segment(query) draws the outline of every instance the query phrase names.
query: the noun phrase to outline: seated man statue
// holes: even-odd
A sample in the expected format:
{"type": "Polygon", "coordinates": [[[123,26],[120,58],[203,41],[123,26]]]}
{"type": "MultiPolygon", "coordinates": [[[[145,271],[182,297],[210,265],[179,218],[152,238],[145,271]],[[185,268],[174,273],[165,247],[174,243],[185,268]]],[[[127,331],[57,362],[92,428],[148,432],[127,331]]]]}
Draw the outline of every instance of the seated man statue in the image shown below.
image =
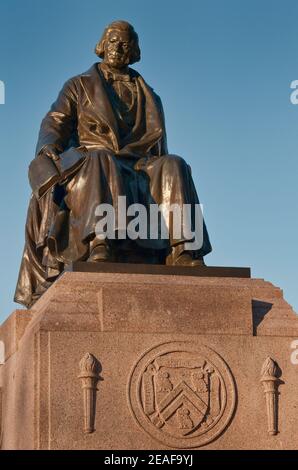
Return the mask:
{"type": "MultiPolygon", "coordinates": [[[[166,207],[187,205],[192,208],[199,203],[189,167],[181,157],[168,154],[163,110],[160,99],[139,74],[128,66],[140,60],[138,36],[130,24],[123,21],[115,21],[106,28],[102,37],[96,47],[96,54],[103,60],[93,65],[88,71],[67,81],[49,112],[42,121],[37,145],[36,156],[58,164],[61,154],[69,149],[83,147],[86,152],[85,160],[75,173],[57,183],[41,197],[32,194],[27,217],[25,247],[14,300],[30,307],[61,273],[66,265],[76,261],[99,262],[137,262],[189,266],[204,265],[203,257],[212,250],[204,222],[202,222],[202,242],[196,250],[187,248],[185,236],[174,238],[172,220],[168,221],[169,238],[127,240],[97,236],[96,227],[100,219],[97,208],[102,204],[111,204],[115,209],[121,196],[127,197],[127,205],[138,203],[148,208],[152,203],[166,207]]],[[[115,229],[117,233],[119,221],[116,214],[115,229]]]]}

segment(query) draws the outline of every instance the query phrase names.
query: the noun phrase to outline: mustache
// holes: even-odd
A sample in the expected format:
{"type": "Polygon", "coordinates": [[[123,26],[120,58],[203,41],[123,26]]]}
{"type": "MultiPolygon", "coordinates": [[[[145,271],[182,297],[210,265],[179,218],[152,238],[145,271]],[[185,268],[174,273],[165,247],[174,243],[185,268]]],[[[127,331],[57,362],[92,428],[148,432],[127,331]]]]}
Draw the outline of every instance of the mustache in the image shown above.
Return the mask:
{"type": "Polygon", "coordinates": [[[113,51],[109,51],[108,53],[110,56],[121,57],[126,55],[126,53],[124,52],[113,51]]]}

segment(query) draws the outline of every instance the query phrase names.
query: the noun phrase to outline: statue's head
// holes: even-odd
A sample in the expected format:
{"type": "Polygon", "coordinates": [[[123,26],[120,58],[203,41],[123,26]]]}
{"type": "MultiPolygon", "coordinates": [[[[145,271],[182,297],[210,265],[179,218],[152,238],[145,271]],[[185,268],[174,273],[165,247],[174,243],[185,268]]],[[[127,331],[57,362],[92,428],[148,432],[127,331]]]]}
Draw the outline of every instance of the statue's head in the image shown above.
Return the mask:
{"type": "Polygon", "coordinates": [[[103,59],[105,63],[117,69],[120,69],[130,64],[132,64],[140,60],[140,52],[138,36],[132,25],[124,21],[116,21],[107,26],[100,41],[96,46],[95,51],[98,56],[103,59]]]}

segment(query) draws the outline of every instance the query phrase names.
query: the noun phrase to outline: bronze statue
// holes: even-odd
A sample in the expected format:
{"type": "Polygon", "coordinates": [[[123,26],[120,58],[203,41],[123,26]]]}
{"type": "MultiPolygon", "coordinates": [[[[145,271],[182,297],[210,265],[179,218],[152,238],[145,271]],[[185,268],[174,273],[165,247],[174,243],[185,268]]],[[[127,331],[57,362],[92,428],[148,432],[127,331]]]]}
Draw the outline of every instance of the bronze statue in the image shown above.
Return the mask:
{"type": "Polygon", "coordinates": [[[98,239],[95,230],[97,220],[96,207],[103,203],[117,204],[118,196],[126,196],[129,204],[137,202],[148,206],[152,204],[188,204],[192,206],[199,203],[189,167],[181,157],[168,154],[163,110],[160,99],[139,74],[128,66],[140,60],[138,36],[130,24],[123,21],[116,21],[108,26],[96,47],[96,54],[103,60],[93,65],[88,71],[67,81],[49,112],[42,121],[36,151],[36,156],[58,162],[61,154],[69,148],[83,147],[87,153],[87,157],[75,173],[56,184],[40,198],[33,194],[30,201],[26,226],[26,242],[15,297],[15,301],[30,307],[61,273],[65,265],[78,260],[93,262],[136,262],[191,266],[202,265],[204,256],[212,250],[206,228],[203,223],[203,242],[199,250],[185,250],[185,239],[174,239],[171,225],[169,228],[169,240],[120,240],[98,239]]]}

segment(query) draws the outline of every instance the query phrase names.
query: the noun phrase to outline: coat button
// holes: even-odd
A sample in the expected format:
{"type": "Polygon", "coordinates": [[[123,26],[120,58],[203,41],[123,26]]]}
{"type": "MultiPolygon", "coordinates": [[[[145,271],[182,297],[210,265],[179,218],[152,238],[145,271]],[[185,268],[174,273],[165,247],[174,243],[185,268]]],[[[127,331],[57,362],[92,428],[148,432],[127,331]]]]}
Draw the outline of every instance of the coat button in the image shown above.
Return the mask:
{"type": "Polygon", "coordinates": [[[108,133],[109,129],[109,127],[107,125],[103,124],[101,124],[99,128],[100,133],[108,133]]]}

